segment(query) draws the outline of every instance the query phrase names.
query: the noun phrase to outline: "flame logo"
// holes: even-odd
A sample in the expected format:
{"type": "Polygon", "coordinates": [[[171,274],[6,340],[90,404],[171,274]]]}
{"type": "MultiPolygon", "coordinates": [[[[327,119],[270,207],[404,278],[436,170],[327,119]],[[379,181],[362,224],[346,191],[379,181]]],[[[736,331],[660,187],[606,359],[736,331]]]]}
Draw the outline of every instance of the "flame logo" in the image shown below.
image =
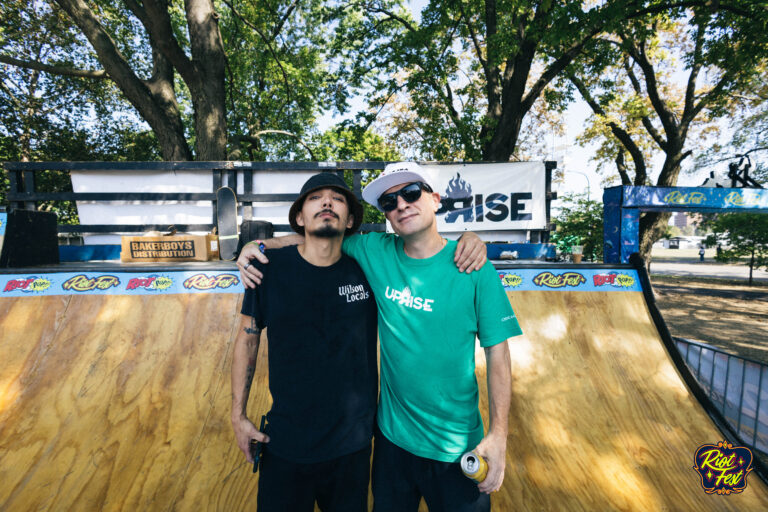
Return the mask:
{"type": "Polygon", "coordinates": [[[104,275],[91,278],[84,274],[80,274],[69,279],[62,284],[62,289],[69,291],[82,292],[97,290],[106,290],[119,285],[120,281],[117,276],[109,275],[104,275]]]}
{"type": "Polygon", "coordinates": [[[239,280],[237,276],[230,274],[222,274],[211,276],[204,274],[197,274],[184,281],[183,285],[185,289],[210,290],[216,288],[225,289],[238,284],[239,280]]]}
{"type": "Polygon", "coordinates": [[[445,196],[452,199],[471,197],[472,193],[471,185],[460,177],[460,173],[457,172],[456,176],[449,181],[448,186],[445,191],[445,196]]]}

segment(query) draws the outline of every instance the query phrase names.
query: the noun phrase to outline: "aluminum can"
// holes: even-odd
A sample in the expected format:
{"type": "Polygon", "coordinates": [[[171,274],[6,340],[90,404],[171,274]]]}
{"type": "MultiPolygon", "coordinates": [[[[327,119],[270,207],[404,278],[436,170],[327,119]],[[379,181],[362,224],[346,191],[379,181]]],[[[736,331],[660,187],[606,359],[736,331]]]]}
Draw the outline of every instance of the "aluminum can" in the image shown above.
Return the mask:
{"type": "Polygon", "coordinates": [[[466,452],[461,458],[460,464],[464,475],[477,483],[481,483],[487,477],[488,466],[486,461],[479,455],[474,452],[466,452]]]}

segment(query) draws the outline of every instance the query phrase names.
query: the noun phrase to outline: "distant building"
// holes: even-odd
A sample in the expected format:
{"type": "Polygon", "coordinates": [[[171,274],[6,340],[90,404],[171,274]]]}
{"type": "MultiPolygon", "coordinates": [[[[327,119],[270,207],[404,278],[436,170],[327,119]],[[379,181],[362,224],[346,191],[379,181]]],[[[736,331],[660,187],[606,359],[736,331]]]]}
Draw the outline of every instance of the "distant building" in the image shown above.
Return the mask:
{"type": "Polygon", "coordinates": [[[690,225],[696,226],[700,223],[702,219],[701,215],[697,213],[691,214],[684,212],[676,212],[673,216],[672,221],[672,225],[682,229],[690,225]]]}

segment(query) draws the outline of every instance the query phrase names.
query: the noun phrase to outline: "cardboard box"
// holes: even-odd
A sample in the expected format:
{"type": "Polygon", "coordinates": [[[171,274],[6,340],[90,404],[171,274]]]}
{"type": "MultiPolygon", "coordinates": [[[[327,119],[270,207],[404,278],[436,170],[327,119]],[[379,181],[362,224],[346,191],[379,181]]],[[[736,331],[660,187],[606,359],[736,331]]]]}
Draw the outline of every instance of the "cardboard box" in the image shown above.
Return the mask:
{"type": "Polygon", "coordinates": [[[175,235],[147,236],[121,236],[121,262],[168,262],[191,261],[206,261],[219,258],[218,245],[218,236],[213,234],[201,235],[173,234],[175,235]]]}

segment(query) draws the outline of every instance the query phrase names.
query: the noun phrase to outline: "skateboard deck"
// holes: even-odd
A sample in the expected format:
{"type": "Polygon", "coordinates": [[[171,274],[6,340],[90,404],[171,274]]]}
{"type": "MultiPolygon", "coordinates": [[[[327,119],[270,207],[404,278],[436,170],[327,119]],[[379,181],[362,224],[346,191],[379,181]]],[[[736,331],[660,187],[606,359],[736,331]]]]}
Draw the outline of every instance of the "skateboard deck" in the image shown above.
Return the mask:
{"type": "Polygon", "coordinates": [[[226,187],[221,187],[216,191],[217,205],[217,225],[219,240],[220,260],[234,260],[237,256],[238,241],[237,210],[237,200],[233,189],[226,187]]]}

